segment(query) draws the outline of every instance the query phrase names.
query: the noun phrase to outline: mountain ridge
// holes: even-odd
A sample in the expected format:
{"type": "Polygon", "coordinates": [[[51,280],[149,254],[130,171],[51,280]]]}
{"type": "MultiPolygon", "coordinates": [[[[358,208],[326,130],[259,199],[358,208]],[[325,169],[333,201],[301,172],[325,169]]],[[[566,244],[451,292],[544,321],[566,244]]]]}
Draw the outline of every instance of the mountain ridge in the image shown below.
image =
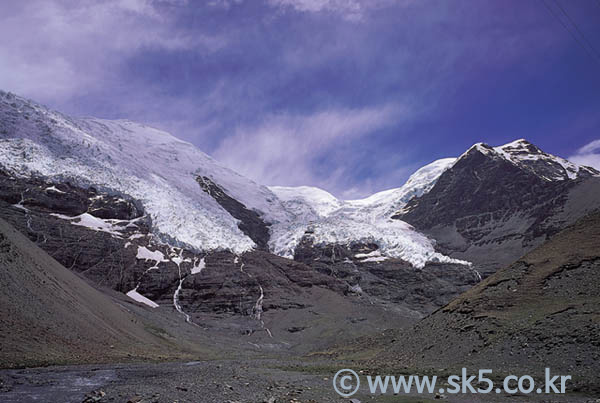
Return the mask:
{"type": "Polygon", "coordinates": [[[484,276],[493,273],[496,269],[512,262],[562,229],[596,208],[600,207],[600,196],[593,189],[600,191],[600,173],[593,168],[577,166],[543,152],[525,140],[519,140],[496,148],[478,143],[465,152],[452,167],[444,172],[429,192],[418,198],[413,198],[392,217],[407,222],[437,241],[437,247],[448,256],[467,260],[478,266],[484,276]]]}
{"type": "Polygon", "coordinates": [[[299,342],[307,334],[318,344],[337,331],[342,322],[333,314],[342,312],[358,332],[381,326],[381,317],[400,328],[441,307],[510,260],[514,260],[600,204],[600,181],[595,171],[565,162],[520,139],[496,148],[477,143],[458,158],[437,160],[416,171],[403,186],[377,193],[365,199],[344,201],[311,187],[294,188],[262,186],[226,168],[195,147],[164,132],[125,120],[73,119],[10,94],[0,93],[0,215],[62,264],[103,287],[107,287],[157,311],[171,310],[175,319],[205,326],[211,332],[237,332],[268,348],[302,348],[299,342]],[[326,303],[315,305],[316,296],[326,303]],[[361,321],[359,312],[369,312],[361,321]],[[319,314],[332,320],[317,320],[319,314]]]}
{"type": "MultiPolygon", "coordinates": [[[[259,242],[277,254],[292,258],[294,249],[308,228],[309,223],[290,212],[272,191],[224,167],[190,144],[180,140],[165,132],[125,120],[111,121],[93,118],[77,119],[71,118],[14,95],[3,92],[0,97],[0,140],[0,159],[5,169],[16,175],[41,175],[61,181],[68,180],[79,186],[91,186],[130,197],[141,202],[152,223],[153,230],[158,237],[200,251],[227,249],[239,254],[252,249],[257,245],[240,227],[269,228],[269,240],[261,234],[259,242]],[[233,215],[199,185],[198,177],[208,177],[229,197],[242,204],[233,215]],[[234,215],[245,217],[256,223],[242,222],[234,215]]],[[[381,217],[373,226],[362,217],[348,222],[342,214],[323,233],[331,234],[330,228],[343,228],[342,232],[332,236],[324,236],[322,242],[350,242],[375,241],[393,257],[400,257],[420,266],[433,259],[453,261],[436,252],[432,243],[408,226],[381,217]],[[400,244],[393,239],[401,239],[400,244]]]]}

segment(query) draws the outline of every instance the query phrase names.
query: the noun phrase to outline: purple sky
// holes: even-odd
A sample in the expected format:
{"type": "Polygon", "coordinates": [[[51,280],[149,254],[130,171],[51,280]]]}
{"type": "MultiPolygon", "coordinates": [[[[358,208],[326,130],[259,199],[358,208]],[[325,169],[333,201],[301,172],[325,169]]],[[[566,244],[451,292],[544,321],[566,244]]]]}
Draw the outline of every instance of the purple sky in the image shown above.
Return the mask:
{"type": "Polygon", "coordinates": [[[401,185],[413,170],[440,157],[457,156],[476,141],[499,145],[523,136],[547,151],[600,168],[600,0],[452,0],[215,0],[209,1],[161,0],[84,1],[24,0],[0,5],[0,87],[70,114],[129,119],[160,127],[194,144],[236,170],[266,185],[316,185],[346,199],[401,185]],[[561,23],[573,21],[584,38],[575,40],[561,23]],[[579,42],[590,47],[586,53],[579,42]]]}

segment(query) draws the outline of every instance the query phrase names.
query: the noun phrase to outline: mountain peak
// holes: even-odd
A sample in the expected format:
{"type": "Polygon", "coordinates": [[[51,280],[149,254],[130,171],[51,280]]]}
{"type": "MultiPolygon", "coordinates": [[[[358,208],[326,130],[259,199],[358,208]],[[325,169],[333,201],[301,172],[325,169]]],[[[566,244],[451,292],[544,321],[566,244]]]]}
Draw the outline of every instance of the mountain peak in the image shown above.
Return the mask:
{"type": "Polygon", "coordinates": [[[532,143],[525,139],[521,138],[500,146],[493,147],[485,143],[477,143],[472,146],[464,153],[459,158],[459,160],[470,157],[476,153],[492,158],[497,158],[507,161],[521,169],[526,170],[547,181],[559,181],[572,179],[576,179],[581,176],[598,176],[597,172],[591,168],[579,166],[560,157],[547,153],[532,143]]]}

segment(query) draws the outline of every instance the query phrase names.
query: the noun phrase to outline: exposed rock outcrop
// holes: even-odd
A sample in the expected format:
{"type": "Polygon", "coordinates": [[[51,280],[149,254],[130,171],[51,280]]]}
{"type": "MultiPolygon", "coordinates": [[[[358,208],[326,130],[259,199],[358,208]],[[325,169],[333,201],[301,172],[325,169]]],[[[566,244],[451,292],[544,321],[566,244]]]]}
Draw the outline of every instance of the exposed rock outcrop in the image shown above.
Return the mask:
{"type": "Polygon", "coordinates": [[[198,176],[197,181],[202,189],[211,196],[228,212],[235,218],[240,221],[238,226],[242,232],[255,242],[258,248],[264,250],[268,250],[269,232],[269,226],[263,220],[257,212],[249,209],[244,205],[230,196],[218,185],[209,178],[205,176],[198,176]]]}

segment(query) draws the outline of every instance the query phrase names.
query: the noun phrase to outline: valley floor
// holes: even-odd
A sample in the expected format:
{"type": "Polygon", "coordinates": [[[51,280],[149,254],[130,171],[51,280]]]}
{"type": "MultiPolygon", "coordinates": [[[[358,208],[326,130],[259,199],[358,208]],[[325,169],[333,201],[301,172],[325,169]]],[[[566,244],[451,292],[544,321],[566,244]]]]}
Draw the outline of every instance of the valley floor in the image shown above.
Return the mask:
{"type": "MultiPolygon", "coordinates": [[[[354,366],[350,363],[299,359],[265,358],[266,359],[200,361],[160,363],[65,366],[27,369],[0,370],[0,401],[7,403],[50,402],[80,403],[103,402],[322,402],[337,402],[352,401],[338,396],[332,386],[332,378],[339,369],[354,366]]],[[[442,397],[445,402],[505,402],[508,398],[512,402],[596,402],[592,397],[573,394],[546,396],[490,394],[486,395],[449,395],[442,397]]],[[[371,396],[363,378],[361,389],[351,398],[361,402],[418,402],[441,401],[433,395],[383,395],[371,396]]]]}

